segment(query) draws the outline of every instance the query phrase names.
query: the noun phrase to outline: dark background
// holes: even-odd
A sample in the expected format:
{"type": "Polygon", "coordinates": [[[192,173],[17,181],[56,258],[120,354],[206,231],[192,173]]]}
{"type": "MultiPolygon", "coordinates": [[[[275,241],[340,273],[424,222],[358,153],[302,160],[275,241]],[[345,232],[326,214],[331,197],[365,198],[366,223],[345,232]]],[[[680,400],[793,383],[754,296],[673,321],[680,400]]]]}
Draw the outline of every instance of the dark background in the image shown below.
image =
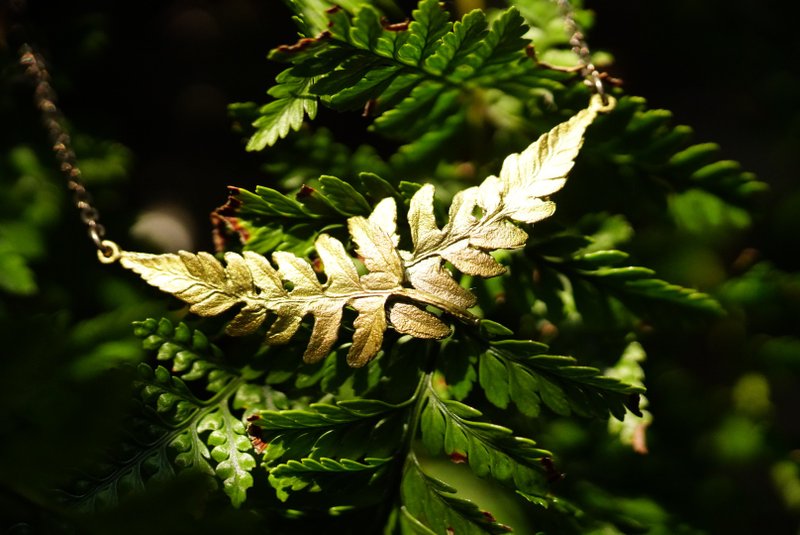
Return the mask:
{"type": "MultiPolygon", "coordinates": [[[[176,204],[192,215],[197,249],[211,249],[209,212],[224,202],[228,183],[251,188],[270,179],[259,169],[264,156],[244,152],[241,136],[232,131],[226,104],[239,101],[267,102],[266,91],[280,67],[265,60],[268,50],[295,38],[288,12],[278,0],[83,2],[29,1],[27,5],[28,34],[48,58],[64,111],[77,131],[102,139],[116,139],[132,150],[134,170],[124,189],[125,210],[104,210],[110,237],[125,244],[134,213],[165,202],[176,204]]],[[[800,193],[795,176],[800,160],[800,116],[796,100],[800,93],[800,77],[793,61],[800,52],[792,18],[779,1],[676,0],[670,3],[617,0],[610,2],[586,2],[598,15],[589,37],[591,46],[611,52],[617,58],[611,74],[624,80],[625,92],[646,97],[651,107],[671,109],[677,122],[692,125],[698,133],[695,140],[720,142],[725,158],[736,159],[772,186],[765,207],[746,243],[785,271],[800,268],[797,251],[800,241],[800,193]]],[[[13,116],[14,143],[41,143],[44,137],[30,102],[29,88],[16,83],[13,98],[23,107],[13,116]]],[[[695,485],[695,480],[657,482],[666,507],[695,525],[712,528],[726,523],[700,516],[703,509],[680,501],[681,486],[695,485]]],[[[339,128],[362,133],[364,120],[353,114],[339,128]]],[[[771,519],[771,524],[789,529],[789,519],[771,519]]],[[[8,55],[12,39],[0,42],[1,53],[8,55]]],[[[74,254],[93,254],[87,242],[74,254]]],[[[685,472],[702,474],[703,468],[685,467],[685,472]]],[[[753,474],[761,486],[766,474],[753,474]]],[[[745,502],[740,507],[760,507],[745,502]]],[[[6,2],[2,14],[10,13],[6,2]]]]}

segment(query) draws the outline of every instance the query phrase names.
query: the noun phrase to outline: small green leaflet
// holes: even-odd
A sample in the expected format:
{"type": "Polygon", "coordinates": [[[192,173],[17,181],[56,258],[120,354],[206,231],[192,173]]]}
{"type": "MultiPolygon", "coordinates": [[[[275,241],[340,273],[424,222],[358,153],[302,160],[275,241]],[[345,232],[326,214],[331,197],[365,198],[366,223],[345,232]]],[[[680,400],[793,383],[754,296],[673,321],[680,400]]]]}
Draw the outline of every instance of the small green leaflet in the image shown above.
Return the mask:
{"type": "Polygon", "coordinates": [[[511,532],[511,528],[496,521],[490,513],[483,511],[473,502],[455,496],[455,489],[441,481],[427,475],[423,472],[415,455],[410,454],[403,475],[400,492],[403,504],[400,515],[400,523],[404,534],[446,535],[450,534],[469,535],[499,534],[511,532]]]}
{"type": "Polygon", "coordinates": [[[228,400],[224,399],[217,405],[217,409],[206,414],[197,425],[197,433],[211,432],[206,439],[208,444],[212,448],[210,454],[212,459],[216,462],[215,472],[217,476],[223,483],[223,489],[230,498],[233,505],[237,507],[244,503],[247,489],[253,486],[253,478],[250,472],[256,467],[256,462],[250,451],[251,445],[242,422],[231,414],[228,404],[228,400]]]}
{"type": "Polygon", "coordinates": [[[540,460],[550,453],[537,448],[535,442],[529,439],[515,436],[508,428],[476,420],[482,415],[480,411],[456,401],[441,399],[433,388],[429,386],[426,401],[420,420],[420,426],[423,443],[431,454],[445,453],[465,460],[476,475],[483,477],[489,476],[527,493],[538,494],[547,490],[540,460]]]}
{"type": "Polygon", "coordinates": [[[540,415],[542,402],[556,414],[568,415],[573,411],[582,416],[606,417],[610,413],[618,419],[624,418],[626,408],[638,414],[638,396],[644,389],[601,374],[599,369],[576,365],[575,359],[569,357],[546,355],[547,346],[535,342],[515,340],[492,341],[479,356],[479,381],[489,401],[498,407],[505,409],[511,400],[525,416],[534,417],[540,415]]]}
{"type": "Polygon", "coordinates": [[[317,113],[317,99],[307,93],[315,78],[298,78],[291,75],[287,69],[276,78],[278,84],[271,88],[267,93],[276,99],[263,106],[259,111],[260,117],[253,122],[253,126],[257,129],[247,144],[247,150],[256,151],[275,144],[278,139],[286,137],[292,130],[296,131],[300,128],[306,116],[313,120],[317,113]]]}
{"type": "Polygon", "coordinates": [[[359,399],[339,402],[335,405],[323,404],[313,404],[306,410],[260,411],[249,417],[251,424],[248,430],[258,450],[264,454],[264,464],[268,469],[271,483],[282,501],[288,499],[289,493],[307,488],[314,478],[325,472],[361,472],[378,470],[395,451],[400,441],[405,405],[393,405],[379,401],[359,399]]]}
{"type": "MultiPolygon", "coordinates": [[[[269,475],[269,482],[275,488],[277,496],[281,501],[286,501],[292,493],[304,490],[310,487],[316,490],[326,487],[325,482],[326,477],[334,486],[329,486],[326,490],[333,492],[341,492],[344,484],[351,486],[360,483],[368,485],[383,475],[391,458],[378,459],[374,458],[366,458],[363,463],[345,458],[338,461],[325,457],[317,459],[305,458],[298,460],[290,460],[271,469],[269,475]],[[368,479],[355,479],[358,475],[364,476],[368,479]]],[[[385,490],[385,481],[381,481],[382,488],[377,488],[372,491],[381,495],[385,490]]],[[[349,501],[345,498],[341,498],[344,502],[349,501]]]]}

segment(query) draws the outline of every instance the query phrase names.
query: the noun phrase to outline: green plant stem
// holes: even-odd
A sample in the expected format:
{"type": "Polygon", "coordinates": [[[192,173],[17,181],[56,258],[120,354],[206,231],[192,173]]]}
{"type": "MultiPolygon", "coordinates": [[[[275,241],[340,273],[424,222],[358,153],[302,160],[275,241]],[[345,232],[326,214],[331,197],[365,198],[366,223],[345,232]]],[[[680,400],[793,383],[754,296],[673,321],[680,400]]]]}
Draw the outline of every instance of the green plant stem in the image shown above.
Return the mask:
{"type": "Polygon", "coordinates": [[[380,507],[376,516],[378,524],[373,532],[381,532],[386,523],[392,508],[398,504],[403,476],[408,468],[409,462],[417,462],[413,453],[413,443],[416,436],[423,408],[431,388],[430,384],[437,359],[439,355],[439,346],[437,342],[428,340],[426,344],[426,356],[421,375],[414,392],[409,400],[413,405],[410,416],[401,441],[401,446],[396,458],[403,458],[402,467],[396,473],[397,484],[393,486],[394,490],[392,498],[385,500],[380,507]]]}

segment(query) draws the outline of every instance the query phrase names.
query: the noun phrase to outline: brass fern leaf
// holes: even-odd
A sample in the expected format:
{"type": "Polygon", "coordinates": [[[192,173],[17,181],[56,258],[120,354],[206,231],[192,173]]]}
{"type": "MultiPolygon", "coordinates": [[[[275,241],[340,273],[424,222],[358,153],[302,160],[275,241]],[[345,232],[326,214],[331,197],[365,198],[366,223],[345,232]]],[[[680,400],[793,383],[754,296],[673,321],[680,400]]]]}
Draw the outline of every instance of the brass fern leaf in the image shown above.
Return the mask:
{"type": "Polygon", "coordinates": [[[514,223],[534,223],[551,215],[556,205],[546,197],[562,188],[581,146],[585,130],[599,112],[610,109],[614,102],[606,106],[594,96],[589,107],[545,134],[521,153],[506,157],[499,175],[489,177],[480,185],[457,193],[450,207],[448,222],[439,230],[433,211],[434,187],[426,184],[412,197],[408,215],[413,251],[399,251],[396,230],[397,206],[392,198],[383,199],[368,218],[350,217],[347,228],[369,273],[359,275],[342,242],[324,233],[314,242],[327,278],[322,284],[308,261],[281,250],[272,254],[272,262],[254,252],[224,254],[225,265],[208,253],[149,254],[123,251],[119,253],[120,265],[139,274],[146,282],[190,304],[190,311],[201,316],[216,316],[238,306],[239,310],[226,328],[231,336],[249,335],[271,320],[265,339],[268,344],[286,344],[298,330],[304,317],[311,315],[315,321],[303,359],[312,364],[328,355],[336,343],[345,305],[357,311],[352,342],[346,361],[356,368],[364,365],[377,355],[389,324],[399,332],[421,338],[444,338],[451,328],[425,309],[428,304],[466,322],[478,321],[467,309],[475,304],[476,297],[458,284],[444,265],[446,260],[463,273],[485,277],[500,275],[505,269],[489,253],[494,250],[519,248],[525,245],[528,234],[514,223]]]}

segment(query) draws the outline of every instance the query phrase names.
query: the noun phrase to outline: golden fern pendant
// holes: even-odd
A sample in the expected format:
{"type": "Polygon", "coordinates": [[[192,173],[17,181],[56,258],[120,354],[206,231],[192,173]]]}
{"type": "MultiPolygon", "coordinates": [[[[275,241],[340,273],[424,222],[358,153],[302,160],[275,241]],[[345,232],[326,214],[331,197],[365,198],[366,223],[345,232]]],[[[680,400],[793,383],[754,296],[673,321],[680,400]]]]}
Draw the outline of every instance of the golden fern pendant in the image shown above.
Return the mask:
{"type": "Polygon", "coordinates": [[[370,216],[348,218],[348,231],[368,272],[361,276],[341,241],[322,233],[314,243],[328,279],[321,284],[308,260],[287,252],[273,252],[271,260],[255,252],[224,253],[225,266],[209,253],[148,254],[121,250],[112,242],[104,242],[114,250],[111,256],[98,255],[106,263],[116,262],[139,275],[148,283],[190,304],[189,311],[203,317],[216,316],[240,305],[238,312],[225,329],[233,337],[252,333],[270,320],[265,343],[286,344],[296,333],[304,317],[311,315],[315,321],[303,359],[310,364],[326,357],[336,343],[345,305],[357,311],[352,344],[346,357],[349,366],[362,367],[379,352],[387,328],[419,338],[445,338],[451,327],[425,309],[430,305],[462,321],[475,323],[480,320],[467,310],[477,302],[472,292],[460,286],[443,264],[447,261],[464,274],[491,278],[506,271],[489,253],[494,250],[523,248],[529,234],[515,223],[531,224],[553,215],[555,204],[547,198],[562,188],[582,145],[585,131],[599,112],[609,111],[614,105],[613,98],[606,104],[595,94],[587,108],[545,134],[519,154],[512,154],[504,160],[499,176],[487,177],[480,185],[459,192],[452,200],[447,223],[440,229],[433,214],[434,187],[428,183],[411,198],[408,219],[413,247],[411,251],[398,250],[399,237],[396,232],[397,208],[394,198],[386,198],[379,202],[370,216]]]}

